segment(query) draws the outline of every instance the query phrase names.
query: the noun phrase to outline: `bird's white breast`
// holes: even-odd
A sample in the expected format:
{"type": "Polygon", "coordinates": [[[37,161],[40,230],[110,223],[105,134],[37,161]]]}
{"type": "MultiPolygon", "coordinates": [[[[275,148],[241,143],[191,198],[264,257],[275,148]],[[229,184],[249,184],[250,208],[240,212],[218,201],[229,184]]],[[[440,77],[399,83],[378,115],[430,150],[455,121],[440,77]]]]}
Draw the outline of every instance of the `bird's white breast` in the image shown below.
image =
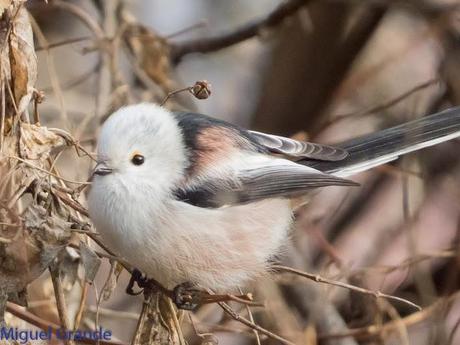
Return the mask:
{"type": "Polygon", "coordinates": [[[107,186],[96,183],[91,191],[89,201],[92,218],[105,243],[118,254],[144,273],[160,282],[166,287],[171,288],[183,282],[191,282],[218,291],[228,291],[244,285],[248,281],[265,272],[268,260],[282,248],[287,239],[292,217],[289,201],[284,199],[273,199],[242,205],[213,209],[200,208],[178,201],[160,197],[151,199],[149,203],[143,202],[148,191],[125,191],[121,193],[107,190],[107,186]]]}

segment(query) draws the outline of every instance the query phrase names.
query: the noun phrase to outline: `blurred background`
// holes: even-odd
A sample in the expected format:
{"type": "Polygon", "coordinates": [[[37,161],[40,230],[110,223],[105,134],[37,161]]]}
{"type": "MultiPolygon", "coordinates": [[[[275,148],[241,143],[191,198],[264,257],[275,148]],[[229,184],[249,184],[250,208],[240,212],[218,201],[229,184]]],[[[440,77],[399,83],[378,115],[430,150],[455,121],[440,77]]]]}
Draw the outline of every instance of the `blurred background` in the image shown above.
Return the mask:
{"type": "MultiPolygon", "coordinates": [[[[168,92],[192,85],[198,80],[207,80],[211,85],[211,97],[201,101],[186,92],[172,97],[165,105],[173,109],[189,109],[253,129],[325,143],[335,143],[460,104],[460,1],[452,0],[294,0],[223,1],[201,0],[92,0],[56,1],[28,0],[25,5],[33,18],[34,41],[38,62],[38,79],[34,87],[45,94],[45,100],[39,105],[41,125],[65,130],[87,150],[93,153],[100,125],[113,110],[125,104],[143,101],[161,102],[168,92]]],[[[360,188],[324,188],[308,200],[296,201],[296,221],[292,231],[292,244],[279,260],[285,265],[333,279],[407,299],[424,307],[420,311],[404,303],[314,282],[289,274],[275,274],[246,288],[267,306],[250,309],[255,323],[296,344],[460,344],[460,253],[459,249],[460,183],[460,147],[457,139],[406,157],[396,162],[355,176],[360,188]]],[[[98,324],[112,330],[119,341],[129,343],[134,333],[142,304],[142,296],[132,297],[124,293],[129,276],[124,270],[116,283],[116,267],[104,258],[92,285],[86,283],[79,273],[65,273],[74,278],[63,281],[70,319],[74,321],[83,301],[80,327],[94,328],[98,324]]],[[[189,344],[276,344],[280,341],[254,331],[224,314],[217,304],[202,307],[191,316],[185,315],[182,321],[184,335],[189,344]]],[[[28,286],[29,310],[43,318],[58,323],[53,288],[47,272],[28,286]]],[[[93,163],[88,157],[78,157],[73,150],[66,150],[56,164],[62,176],[79,182],[88,179],[93,163]]],[[[245,306],[231,304],[238,313],[250,318],[245,306]]],[[[85,239],[89,247],[97,248],[92,241],[85,239]]],[[[85,205],[84,192],[78,200],[85,205]]]]}

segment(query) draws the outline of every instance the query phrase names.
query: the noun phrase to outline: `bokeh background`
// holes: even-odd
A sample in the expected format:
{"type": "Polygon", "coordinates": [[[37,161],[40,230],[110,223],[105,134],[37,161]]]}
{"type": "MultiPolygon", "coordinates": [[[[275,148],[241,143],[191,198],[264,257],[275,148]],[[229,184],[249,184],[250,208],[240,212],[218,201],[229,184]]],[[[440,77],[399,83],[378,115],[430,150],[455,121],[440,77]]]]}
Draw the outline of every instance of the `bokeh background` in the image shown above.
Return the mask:
{"type": "MultiPolygon", "coordinates": [[[[45,93],[45,100],[39,105],[41,125],[65,130],[87,150],[93,153],[100,125],[111,112],[124,104],[142,101],[160,102],[168,92],[192,85],[198,80],[207,80],[212,86],[211,98],[199,101],[185,91],[166,102],[169,108],[197,111],[253,129],[325,143],[334,143],[460,104],[460,2],[453,0],[337,0],[287,1],[271,0],[246,1],[178,0],[95,0],[55,1],[29,0],[24,4],[34,19],[35,44],[38,60],[38,78],[35,88],[45,93]],[[251,26],[256,28],[252,34],[226,43],[225,39],[251,26]],[[294,3],[295,9],[275,21],[269,16],[294,3]]],[[[354,179],[362,185],[358,188],[325,188],[308,199],[295,201],[296,221],[292,231],[292,244],[279,260],[285,265],[333,279],[404,298],[422,306],[421,311],[403,303],[311,281],[285,273],[272,275],[245,288],[266,307],[250,308],[254,322],[296,344],[460,344],[460,254],[459,250],[460,182],[460,147],[457,139],[406,157],[396,162],[358,175],[354,179]]],[[[77,264],[65,271],[64,287],[70,321],[74,322],[81,304],[85,305],[79,324],[80,329],[101,325],[112,330],[119,341],[129,344],[134,334],[143,298],[128,296],[124,292],[129,276],[125,270],[115,279],[117,268],[104,258],[93,283],[86,283],[79,270],[80,253],[69,246],[66,258],[73,258],[77,264]]],[[[254,331],[224,314],[217,304],[202,306],[191,316],[183,316],[182,329],[189,344],[279,344],[276,340],[254,331]]],[[[49,273],[45,272],[28,287],[29,310],[44,319],[59,323],[55,305],[55,295],[49,273]]],[[[62,154],[56,164],[62,176],[80,182],[88,179],[93,162],[69,149],[62,154]]],[[[82,241],[95,250],[102,250],[83,234],[74,234],[73,244],[82,241]]],[[[236,311],[249,318],[246,306],[231,304],[236,311]]],[[[29,327],[10,315],[10,322],[29,327]]],[[[85,206],[83,192],[78,199],[85,206]]]]}

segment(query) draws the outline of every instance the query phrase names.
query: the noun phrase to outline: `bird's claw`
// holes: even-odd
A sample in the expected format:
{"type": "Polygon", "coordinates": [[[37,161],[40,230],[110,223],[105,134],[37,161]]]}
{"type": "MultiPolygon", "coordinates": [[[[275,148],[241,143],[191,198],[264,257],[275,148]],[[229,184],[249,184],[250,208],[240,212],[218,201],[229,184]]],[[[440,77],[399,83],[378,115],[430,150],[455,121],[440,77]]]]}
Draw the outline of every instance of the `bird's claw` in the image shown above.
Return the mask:
{"type": "Polygon", "coordinates": [[[147,286],[148,284],[148,279],[144,276],[142,274],[138,269],[134,269],[132,273],[127,287],[126,288],[126,293],[130,295],[135,296],[141,294],[147,286]],[[134,290],[134,283],[138,283],[136,284],[141,288],[142,288],[140,291],[136,292],[134,290]]]}
{"type": "Polygon", "coordinates": [[[197,288],[195,284],[188,282],[180,284],[175,287],[172,292],[172,297],[173,301],[179,309],[190,310],[194,310],[198,305],[202,304],[204,291],[197,288]]]}
{"type": "MultiPolygon", "coordinates": [[[[193,283],[186,282],[178,285],[171,291],[168,294],[179,309],[188,310],[194,310],[198,305],[202,304],[205,292],[197,288],[193,283]]],[[[126,288],[126,293],[133,296],[138,295],[145,291],[152,288],[152,286],[157,286],[155,281],[149,279],[141,273],[138,269],[133,269],[128,285],[126,288]],[[134,290],[135,282],[142,289],[136,293],[134,290]]]]}

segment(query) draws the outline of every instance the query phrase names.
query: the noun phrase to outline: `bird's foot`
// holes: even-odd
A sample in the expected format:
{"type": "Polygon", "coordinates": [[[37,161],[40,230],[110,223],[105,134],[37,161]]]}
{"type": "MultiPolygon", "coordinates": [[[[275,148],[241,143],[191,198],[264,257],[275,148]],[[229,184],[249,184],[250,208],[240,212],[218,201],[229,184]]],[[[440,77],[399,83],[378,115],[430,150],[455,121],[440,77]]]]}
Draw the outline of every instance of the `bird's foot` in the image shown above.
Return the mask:
{"type": "Polygon", "coordinates": [[[203,298],[206,293],[205,291],[201,290],[194,284],[189,282],[185,282],[176,286],[172,291],[172,299],[173,301],[179,309],[189,310],[193,310],[199,305],[203,303],[203,298]]]}
{"type": "Polygon", "coordinates": [[[173,301],[179,309],[192,310],[204,302],[206,294],[208,295],[205,291],[201,290],[194,284],[190,282],[186,282],[178,285],[171,291],[164,288],[157,282],[153,279],[149,279],[141,273],[138,269],[133,269],[128,285],[126,288],[126,293],[130,295],[138,295],[149,290],[158,289],[171,297],[173,301]],[[135,282],[142,289],[136,293],[134,290],[135,282]]]}
{"type": "Polygon", "coordinates": [[[133,296],[141,294],[148,285],[149,280],[137,269],[134,269],[132,273],[127,287],[126,288],[126,293],[133,296]],[[137,284],[142,290],[135,292],[133,288],[134,288],[134,283],[138,283],[137,284]]]}

